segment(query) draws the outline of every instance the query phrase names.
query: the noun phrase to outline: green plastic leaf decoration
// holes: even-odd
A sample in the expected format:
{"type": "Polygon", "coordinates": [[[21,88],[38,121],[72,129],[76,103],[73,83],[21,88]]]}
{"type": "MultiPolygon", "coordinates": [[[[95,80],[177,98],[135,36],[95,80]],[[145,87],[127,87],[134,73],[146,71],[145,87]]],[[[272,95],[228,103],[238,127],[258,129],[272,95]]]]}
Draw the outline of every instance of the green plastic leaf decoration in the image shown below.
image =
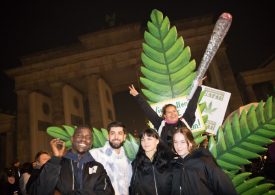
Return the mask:
{"type": "Polygon", "coordinates": [[[198,131],[192,131],[192,134],[194,138],[196,138],[203,134],[205,131],[206,130],[202,130],[198,131]]]}
{"type": "Polygon", "coordinates": [[[73,136],[75,129],[74,127],[67,125],[62,125],[65,130],[66,131],[69,136],[70,134],[70,137],[73,136]]]}
{"type": "Polygon", "coordinates": [[[199,107],[201,111],[202,113],[206,107],[206,102],[201,103],[199,105],[199,107]]]}
{"type": "MultiPolygon", "coordinates": [[[[203,91],[201,91],[198,101],[199,102],[201,103],[202,99],[206,92],[205,91],[204,89],[203,91]]],[[[206,107],[206,102],[203,102],[205,105],[206,107]]],[[[203,112],[203,110],[200,111],[203,112]]]]}
{"type": "Polygon", "coordinates": [[[275,195],[275,190],[271,190],[267,192],[262,195],[275,195]]]}
{"type": "Polygon", "coordinates": [[[205,132],[205,128],[204,130],[196,131],[194,132],[193,130],[192,134],[194,138],[195,143],[198,145],[202,143],[203,141],[207,139],[207,136],[202,134],[205,132]]]}
{"type": "Polygon", "coordinates": [[[248,172],[244,172],[234,176],[232,180],[232,182],[238,194],[245,194],[249,195],[251,194],[255,195],[258,194],[265,194],[263,193],[271,194],[272,192],[273,191],[269,191],[272,186],[273,188],[274,184],[268,183],[263,183],[263,182],[265,178],[263,177],[259,177],[249,178],[249,175],[250,177],[252,173],[248,172]]]}
{"type": "Polygon", "coordinates": [[[55,126],[48,127],[47,129],[47,133],[51,136],[55,138],[58,138],[65,142],[65,147],[67,148],[71,148],[72,144],[71,141],[71,137],[74,133],[75,127],[70,126],[66,125],[62,125],[63,128],[55,126]]]}
{"type": "Polygon", "coordinates": [[[249,107],[248,111],[243,110],[240,117],[238,118],[237,114],[234,114],[231,120],[227,120],[225,124],[218,131],[217,139],[217,143],[212,143],[217,146],[208,145],[211,152],[212,148],[217,148],[217,154],[216,158],[219,165],[225,170],[230,171],[236,169],[240,169],[242,165],[249,164],[251,162],[247,159],[252,159],[260,156],[256,153],[262,152],[266,150],[265,145],[272,143],[271,138],[275,137],[275,125],[271,124],[274,118],[272,107],[273,109],[272,97],[270,97],[265,104],[261,103],[258,104],[257,109],[253,104],[249,107]]]}
{"type": "Polygon", "coordinates": [[[51,136],[55,138],[58,138],[66,142],[66,141],[70,140],[71,136],[66,132],[67,131],[63,129],[60,127],[52,126],[47,128],[47,133],[51,136]]]}
{"type": "Polygon", "coordinates": [[[101,131],[105,139],[108,140],[108,131],[106,129],[102,128],[101,127],[101,131]]]}
{"type": "Polygon", "coordinates": [[[107,141],[102,132],[103,131],[98,130],[97,128],[93,128],[93,148],[98,148],[104,146],[106,141],[107,141]]]}
{"type": "Polygon", "coordinates": [[[247,191],[258,184],[258,183],[264,179],[264,177],[257,177],[247,180],[241,184],[237,186],[236,187],[236,191],[240,194],[241,194],[247,191]]]}
{"type": "Polygon", "coordinates": [[[132,161],[134,160],[136,155],[138,151],[139,146],[135,138],[130,134],[128,134],[127,138],[124,143],[123,145],[124,149],[125,152],[129,160],[132,161]]]}
{"type": "Polygon", "coordinates": [[[214,158],[217,158],[217,146],[216,141],[213,136],[214,135],[210,136],[208,144],[208,148],[209,150],[212,154],[214,158]]]}
{"type": "Polygon", "coordinates": [[[208,115],[203,115],[202,118],[204,123],[206,123],[208,119],[208,115]]]}
{"type": "Polygon", "coordinates": [[[200,135],[199,137],[195,138],[194,139],[195,142],[198,146],[200,144],[207,139],[207,136],[205,135],[200,135]]]}
{"type": "Polygon", "coordinates": [[[184,41],[182,37],[178,37],[176,27],[170,28],[170,22],[168,18],[163,16],[162,12],[155,9],[150,14],[151,21],[147,22],[148,31],[145,31],[144,36],[143,51],[141,55],[141,59],[144,65],[145,66],[141,66],[141,71],[144,76],[139,79],[146,88],[141,90],[147,98],[149,102],[154,103],[181,96],[188,95],[191,85],[196,76],[195,67],[196,69],[196,64],[194,60],[190,60],[191,56],[190,47],[184,47],[184,41]]]}
{"type": "Polygon", "coordinates": [[[248,172],[244,172],[244,173],[239,174],[235,176],[234,177],[232,180],[233,185],[236,187],[243,183],[244,183],[244,181],[253,173],[248,172]]]}
{"type": "MultiPolygon", "coordinates": [[[[256,194],[260,195],[264,193],[267,193],[271,187],[272,188],[275,185],[270,183],[269,183],[266,183],[258,185],[255,186],[251,189],[241,194],[244,195],[253,195],[251,194],[256,195],[256,194]]],[[[274,194],[274,191],[273,192],[274,194]]]]}
{"type": "Polygon", "coordinates": [[[65,143],[65,147],[67,148],[71,148],[72,146],[72,144],[71,140],[67,140],[65,143]]]}
{"type": "Polygon", "coordinates": [[[139,145],[136,139],[133,135],[129,133],[127,136],[127,139],[131,142],[133,146],[135,151],[137,152],[139,147],[139,145]]]}
{"type": "Polygon", "coordinates": [[[208,147],[210,151],[216,159],[220,167],[231,177],[238,194],[269,194],[274,192],[269,189],[274,186],[274,184],[264,183],[264,178],[262,177],[248,178],[252,174],[248,172],[237,174],[243,165],[252,163],[247,159],[253,159],[259,157],[259,153],[268,150],[264,147],[272,142],[271,138],[275,138],[275,103],[271,101],[273,97],[269,97],[266,103],[260,102],[257,106],[251,105],[246,112],[244,108],[239,117],[236,112],[231,119],[225,121],[225,123],[218,131],[216,139],[212,136],[210,137],[208,147]]]}

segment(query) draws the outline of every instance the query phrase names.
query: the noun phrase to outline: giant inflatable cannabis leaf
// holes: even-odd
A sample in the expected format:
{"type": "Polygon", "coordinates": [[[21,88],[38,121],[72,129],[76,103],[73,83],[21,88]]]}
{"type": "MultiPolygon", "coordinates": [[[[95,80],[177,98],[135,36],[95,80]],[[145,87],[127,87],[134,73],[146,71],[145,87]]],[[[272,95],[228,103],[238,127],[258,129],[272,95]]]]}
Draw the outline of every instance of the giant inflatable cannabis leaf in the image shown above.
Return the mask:
{"type": "Polygon", "coordinates": [[[190,60],[191,56],[190,47],[184,47],[184,41],[182,37],[178,37],[176,28],[174,25],[171,29],[168,17],[163,18],[163,14],[155,8],[151,13],[150,19],[152,20],[147,22],[148,31],[145,31],[144,36],[145,43],[143,43],[143,50],[141,57],[144,66],[141,66],[141,71],[145,77],[141,77],[140,79],[142,83],[147,89],[142,89],[143,93],[151,103],[156,103],[164,100],[186,95],[188,94],[192,83],[196,75],[195,69],[196,65],[195,60],[190,60]]]}
{"type": "Polygon", "coordinates": [[[233,115],[232,119],[226,121],[226,122],[219,130],[215,141],[213,135],[209,141],[209,149],[216,159],[221,168],[228,172],[233,180],[239,177],[238,181],[242,178],[243,182],[236,182],[236,189],[241,194],[243,193],[248,194],[251,192],[260,192],[258,193],[267,192],[272,185],[266,184],[262,184],[263,186],[255,188],[256,184],[263,179],[262,178],[243,180],[247,177],[240,177],[240,175],[234,175],[240,170],[242,165],[248,164],[252,163],[249,160],[260,156],[257,154],[268,150],[264,147],[272,142],[271,138],[275,138],[275,104],[270,96],[265,104],[261,101],[257,106],[251,105],[248,111],[243,109],[240,116],[236,113],[233,115]]]}

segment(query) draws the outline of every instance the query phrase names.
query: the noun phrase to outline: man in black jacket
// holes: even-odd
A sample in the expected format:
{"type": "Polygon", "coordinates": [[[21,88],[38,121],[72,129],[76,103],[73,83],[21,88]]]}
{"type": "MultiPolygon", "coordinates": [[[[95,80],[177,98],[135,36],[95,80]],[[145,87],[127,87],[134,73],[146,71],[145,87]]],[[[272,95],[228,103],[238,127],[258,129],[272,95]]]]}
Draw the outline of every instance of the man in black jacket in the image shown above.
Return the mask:
{"type": "Polygon", "coordinates": [[[29,194],[36,194],[43,195],[54,194],[55,190],[63,194],[83,194],[88,195],[103,194],[110,195],[115,194],[109,178],[105,170],[101,164],[95,161],[89,152],[92,144],[92,131],[87,127],[78,127],[71,139],[72,141],[72,149],[65,154],[65,143],[58,139],[53,139],[50,143],[53,154],[52,158],[45,164],[39,176],[30,186],[29,194]]]}

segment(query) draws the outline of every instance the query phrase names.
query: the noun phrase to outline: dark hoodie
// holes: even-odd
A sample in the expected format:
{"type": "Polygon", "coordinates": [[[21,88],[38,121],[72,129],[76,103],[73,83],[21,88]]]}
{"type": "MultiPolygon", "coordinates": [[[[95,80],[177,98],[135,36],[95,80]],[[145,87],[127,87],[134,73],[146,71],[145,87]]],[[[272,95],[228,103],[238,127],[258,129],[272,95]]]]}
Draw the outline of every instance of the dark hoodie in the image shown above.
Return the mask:
{"type": "Polygon", "coordinates": [[[173,170],[172,195],[201,194],[215,194],[232,195],[237,194],[233,185],[229,177],[219,168],[214,159],[211,153],[207,150],[203,148],[199,148],[194,151],[183,159],[179,156],[174,158],[173,165],[173,170]]]}

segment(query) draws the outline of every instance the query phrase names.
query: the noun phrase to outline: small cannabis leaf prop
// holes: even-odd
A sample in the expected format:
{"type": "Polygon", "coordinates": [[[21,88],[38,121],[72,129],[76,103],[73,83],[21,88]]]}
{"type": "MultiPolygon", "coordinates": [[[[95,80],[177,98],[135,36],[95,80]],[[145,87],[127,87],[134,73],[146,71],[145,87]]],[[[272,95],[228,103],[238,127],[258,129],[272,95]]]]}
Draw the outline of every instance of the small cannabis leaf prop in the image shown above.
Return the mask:
{"type": "Polygon", "coordinates": [[[237,190],[240,194],[244,193],[245,194],[254,194],[257,192],[262,193],[267,192],[272,185],[266,184],[257,185],[262,179],[261,177],[245,180],[250,173],[235,175],[241,168],[241,166],[252,163],[247,159],[251,159],[259,157],[258,153],[261,153],[267,150],[264,146],[272,143],[271,138],[275,138],[275,102],[272,103],[272,97],[269,97],[265,105],[262,100],[255,109],[254,105],[250,106],[248,112],[244,109],[239,117],[237,113],[234,114],[232,119],[227,120],[223,127],[219,129],[216,141],[212,135],[209,141],[209,149],[216,159],[221,168],[227,172],[232,178],[239,182],[233,182],[235,185],[237,190]],[[243,179],[242,182],[239,180],[243,179]]]}
{"type": "MultiPolygon", "coordinates": [[[[47,133],[51,136],[55,138],[59,138],[65,142],[67,148],[71,148],[72,143],[71,142],[71,136],[73,136],[76,127],[72,127],[67,125],[62,125],[62,127],[53,126],[47,128],[47,133]]],[[[135,157],[139,146],[135,138],[130,134],[128,134],[123,146],[126,154],[128,158],[132,161],[135,157]]],[[[108,138],[108,131],[102,127],[100,131],[99,129],[93,128],[93,138],[92,142],[94,148],[98,148],[104,146],[108,138]]]]}
{"type": "Polygon", "coordinates": [[[218,109],[216,108],[212,108],[213,104],[212,106],[212,100],[207,106],[206,104],[205,113],[210,114],[216,111],[218,109]]]}
{"type": "Polygon", "coordinates": [[[143,94],[146,96],[150,103],[156,103],[168,99],[188,95],[193,81],[196,76],[195,70],[196,66],[195,60],[190,61],[191,56],[190,47],[184,47],[184,41],[182,37],[177,38],[177,31],[174,25],[170,30],[170,22],[168,17],[163,18],[163,14],[155,8],[151,13],[151,21],[147,22],[148,31],[145,31],[144,36],[145,43],[143,43],[143,50],[141,57],[144,66],[141,66],[141,71],[145,77],[141,77],[140,79],[142,83],[147,89],[142,89],[143,94]]]}

